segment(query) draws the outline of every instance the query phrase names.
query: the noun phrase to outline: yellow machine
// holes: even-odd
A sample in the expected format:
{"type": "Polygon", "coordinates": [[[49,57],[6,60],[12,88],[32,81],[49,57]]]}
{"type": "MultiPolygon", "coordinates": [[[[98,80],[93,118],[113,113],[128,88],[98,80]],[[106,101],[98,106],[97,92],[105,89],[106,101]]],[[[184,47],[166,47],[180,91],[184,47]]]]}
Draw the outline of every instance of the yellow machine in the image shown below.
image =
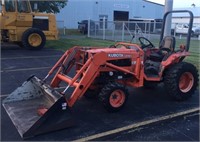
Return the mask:
{"type": "Polygon", "coordinates": [[[0,0],[1,4],[0,23],[1,37],[1,41],[4,42],[14,42],[19,44],[29,49],[40,49],[44,47],[46,42],[46,40],[56,40],[58,37],[58,33],[56,25],[56,19],[54,14],[50,14],[37,12],[38,11],[33,12],[29,1],[27,0],[0,0]]]}

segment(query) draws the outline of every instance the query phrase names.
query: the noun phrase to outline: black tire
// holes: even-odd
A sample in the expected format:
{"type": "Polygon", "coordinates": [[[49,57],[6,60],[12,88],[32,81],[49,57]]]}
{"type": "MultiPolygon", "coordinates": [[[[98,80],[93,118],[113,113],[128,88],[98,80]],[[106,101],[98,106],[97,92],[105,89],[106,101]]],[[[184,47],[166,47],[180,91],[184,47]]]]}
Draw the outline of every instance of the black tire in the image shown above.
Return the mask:
{"type": "Polygon", "coordinates": [[[45,45],[46,41],[46,37],[44,33],[39,29],[35,28],[31,28],[29,29],[28,29],[23,33],[22,38],[22,45],[26,48],[33,50],[37,50],[42,49],[45,45]],[[31,45],[29,38],[32,38],[29,36],[33,36],[33,34],[36,38],[36,41],[38,41],[38,43],[32,43],[31,45]]]}
{"type": "Polygon", "coordinates": [[[114,82],[109,82],[111,83],[106,84],[102,89],[99,95],[99,99],[102,103],[106,110],[110,112],[114,112],[118,111],[123,108],[127,100],[128,96],[128,92],[126,88],[125,89],[124,85],[114,82]],[[116,92],[118,92],[121,96],[122,97],[120,98],[119,99],[120,102],[116,102],[119,104],[114,104],[110,101],[113,99],[113,100],[118,98],[118,97],[121,97],[117,96],[116,92]]]}
{"type": "Polygon", "coordinates": [[[184,62],[180,62],[180,63],[174,65],[168,69],[165,73],[164,80],[164,84],[167,91],[169,95],[173,97],[174,99],[178,101],[182,101],[187,99],[191,97],[194,93],[198,85],[198,80],[199,82],[198,75],[199,77],[198,72],[195,66],[189,63],[184,62]]]}

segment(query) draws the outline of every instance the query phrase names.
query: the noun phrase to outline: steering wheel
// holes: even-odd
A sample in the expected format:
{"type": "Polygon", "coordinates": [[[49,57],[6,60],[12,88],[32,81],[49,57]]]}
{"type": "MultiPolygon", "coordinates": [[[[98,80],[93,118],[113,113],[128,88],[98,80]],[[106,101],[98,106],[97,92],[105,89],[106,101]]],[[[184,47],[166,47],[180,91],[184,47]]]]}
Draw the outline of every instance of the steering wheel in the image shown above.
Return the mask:
{"type": "Polygon", "coordinates": [[[152,42],[147,39],[148,38],[143,37],[139,37],[139,41],[141,45],[141,47],[142,49],[147,48],[151,48],[156,47],[151,43],[152,42]],[[145,43],[146,42],[148,43],[145,43]]]}

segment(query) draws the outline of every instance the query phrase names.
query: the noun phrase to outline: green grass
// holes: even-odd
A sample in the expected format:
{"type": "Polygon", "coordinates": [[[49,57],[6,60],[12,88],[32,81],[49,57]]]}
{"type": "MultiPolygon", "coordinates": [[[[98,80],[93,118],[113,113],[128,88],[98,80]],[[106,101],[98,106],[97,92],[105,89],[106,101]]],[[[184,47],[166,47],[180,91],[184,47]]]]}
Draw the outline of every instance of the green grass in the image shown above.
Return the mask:
{"type": "Polygon", "coordinates": [[[74,46],[90,46],[103,47],[107,47],[111,45],[112,44],[113,44],[115,43],[111,41],[101,40],[94,39],[88,38],[82,38],[80,39],[62,39],[55,41],[47,41],[47,42],[46,46],[50,48],[52,48],[60,50],[65,51],[70,48],[74,46]]]}
{"type": "Polygon", "coordinates": [[[65,31],[67,36],[68,35],[84,35],[81,33],[76,29],[67,29],[65,31]]]}
{"type": "MultiPolygon", "coordinates": [[[[82,38],[78,39],[60,39],[56,41],[47,41],[47,42],[46,46],[50,48],[56,49],[60,50],[65,51],[70,48],[74,46],[90,46],[103,47],[107,47],[113,44],[115,44],[115,42],[111,41],[104,40],[100,40],[88,38],[82,38]]],[[[190,50],[191,55],[187,57],[186,58],[185,60],[192,63],[193,64],[199,69],[199,64],[200,60],[199,56],[200,52],[200,41],[198,40],[191,40],[190,47],[189,52],[190,50]]],[[[176,49],[178,48],[180,44],[184,44],[185,40],[176,39],[176,49]]],[[[153,40],[155,41],[152,42],[156,45],[158,45],[158,41],[153,40]]]]}

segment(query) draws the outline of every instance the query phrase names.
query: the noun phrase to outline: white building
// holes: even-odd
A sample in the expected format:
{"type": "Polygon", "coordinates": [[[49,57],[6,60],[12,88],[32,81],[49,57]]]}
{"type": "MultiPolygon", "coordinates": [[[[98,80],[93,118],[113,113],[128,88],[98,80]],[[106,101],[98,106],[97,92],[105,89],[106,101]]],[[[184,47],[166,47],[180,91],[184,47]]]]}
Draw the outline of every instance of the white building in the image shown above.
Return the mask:
{"type": "MultiPolygon", "coordinates": [[[[193,22],[194,25],[199,25],[200,27],[200,7],[188,7],[186,8],[176,8],[173,10],[188,10],[192,12],[194,17],[193,22]]],[[[172,23],[188,23],[189,21],[189,14],[185,13],[180,13],[182,14],[173,14],[172,23]]]]}
{"type": "Polygon", "coordinates": [[[60,13],[56,15],[57,17],[57,21],[64,21],[64,26],[69,29],[75,29],[78,27],[78,23],[82,20],[86,20],[90,19],[96,21],[102,21],[104,17],[107,21],[127,21],[138,18],[151,19],[162,19],[164,11],[164,5],[162,5],[146,1],[147,0],[68,0],[67,6],[66,7],[62,9],[60,13]]]}

